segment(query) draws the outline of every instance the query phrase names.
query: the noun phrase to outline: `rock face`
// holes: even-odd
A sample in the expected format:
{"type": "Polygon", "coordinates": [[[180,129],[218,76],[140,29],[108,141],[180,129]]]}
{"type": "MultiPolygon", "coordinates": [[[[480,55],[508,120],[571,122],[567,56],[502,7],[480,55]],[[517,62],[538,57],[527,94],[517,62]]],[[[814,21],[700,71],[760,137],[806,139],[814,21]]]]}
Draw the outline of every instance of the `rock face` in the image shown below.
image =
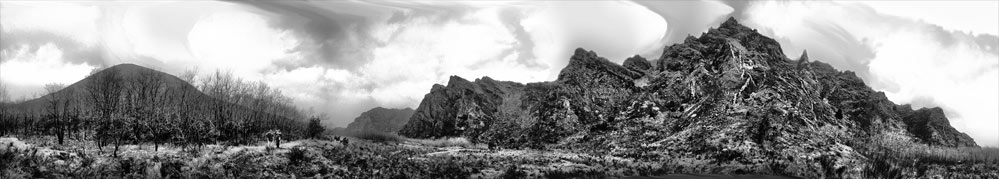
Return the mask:
{"type": "Polygon", "coordinates": [[[505,99],[511,99],[523,91],[524,85],[515,82],[497,81],[487,77],[472,82],[453,75],[446,86],[438,85],[433,86],[430,93],[426,95],[418,108],[403,129],[398,132],[406,136],[418,138],[425,138],[466,135],[477,135],[487,128],[486,123],[491,123],[496,118],[495,114],[505,99]]]}
{"type": "Polygon", "coordinates": [[[411,108],[397,109],[393,109],[378,107],[376,107],[361,114],[352,122],[347,126],[346,130],[359,131],[374,131],[390,133],[394,133],[400,130],[402,126],[409,122],[409,119],[415,111],[411,108]]]}
{"type": "Polygon", "coordinates": [[[967,135],[958,131],[951,126],[942,109],[938,107],[934,108],[923,108],[913,111],[907,105],[903,105],[900,110],[900,114],[904,123],[906,123],[906,129],[916,137],[925,143],[932,145],[936,145],[958,147],[966,146],[977,147],[977,144],[967,135]]]}
{"type": "Polygon", "coordinates": [[[776,165],[786,171],[817,170],[858,171],[849,168],[866,159],[853,149],[861,146],[868,137],[884,133],[902,133],[919,138],[926,144],[948,146],[976,146],[970,137],[951,128],[939,110],[902,111],[881,92],[874,91],[852,72],[841,72],[824,63],[812,60],[792,60],[785,56],[778,42],[730,19],[716,29],[710,29],[699,37],[688,37],[684,42],[666,47],[661,58],[652,63],[638,56],[627,59],[624,66],[610,62],[591,51],[577,48],[568,65],[560,72],[557,81],[523,84],[496,81],[486,77],[472,82],[453,76],[447,86],[435,85],[400,134],[417,138],[463,136],[473,141],[499,147],[560,148],[636,158],[666,158],[687,157],[714,163],[734,162],[752,164],[775,159],[784,160],[776,165]]]}
{"type": "Polygon", "coordinates": [[[648,70],[652,67],[650,62],[646,59],[643,57],[636,55],[625,60],[622,65],[627,68],[634,70],[640,71],[644,71],[648,70]]]}

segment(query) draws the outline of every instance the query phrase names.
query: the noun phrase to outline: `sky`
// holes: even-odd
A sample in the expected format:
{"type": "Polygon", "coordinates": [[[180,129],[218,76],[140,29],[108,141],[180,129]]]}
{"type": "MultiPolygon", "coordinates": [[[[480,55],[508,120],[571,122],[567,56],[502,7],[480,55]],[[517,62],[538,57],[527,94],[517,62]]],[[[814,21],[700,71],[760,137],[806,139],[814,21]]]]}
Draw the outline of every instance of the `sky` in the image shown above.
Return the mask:
{"type": "Polygon", "coordinates": [[[377,106],[392,108],[416,107],[434,83],[445,84],[451,74],[473,80],[485,76],[504,81],[533,82],[554,80],[576,47],[584,47],[618,63],[635,54],[657,59],[664,46],[679,42],[688,35],[697,35],[731,17],[779,41],[787,56],[796,57],[806,49],[811,59],[829,63],[838,69],[854,71],[875,90],[883,91],[892,102],[920,107],[942,107],[954,128],[969,134],[982,146],[999,146],[999,11],[999,1],[687,1],[105,1],[0,1],[0,79],[15,98],[38,96],[47,83],[70,84],[83,78],[95,69],[122,63],[134,63],[177,75],[192,68],[204,73],[218,69],[231,71],[238,77],[252,81],[260,81],[281,89],[303,108],[326,113],[331,117],[326,123],[344,127],[362,112],[377,106]]]}

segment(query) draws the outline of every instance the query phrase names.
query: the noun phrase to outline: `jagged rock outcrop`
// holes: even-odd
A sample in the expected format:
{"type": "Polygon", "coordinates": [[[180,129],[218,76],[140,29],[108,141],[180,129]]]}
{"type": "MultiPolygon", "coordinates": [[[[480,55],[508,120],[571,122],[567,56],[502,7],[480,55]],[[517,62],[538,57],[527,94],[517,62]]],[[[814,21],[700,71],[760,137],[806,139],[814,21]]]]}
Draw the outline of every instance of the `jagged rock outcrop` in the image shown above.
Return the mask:
{"type": "Polygon", "coordinates": [[[400,130],[405,124],[409,122],[409,119],[415,111],[411,108],[397,109],[393,109],[378,107],[376,107],[361,114],[345,128],[352,131],[373,131],[389,133],[394,133],[400,130]]]}
{"type": "Polygon", "coordinates": [[[817,171],[837,171],[832,173],[858,173],[866,158],[855,150],[869,137],[883,133],[899,132],[920,138],[927,144],[949,146],[974,146],[974,142],[967,136],[948,127],[943,116],[925,112],[902,112],[881,92],[874,91],[851,71],[841,72],[824,63],[812,60],[795,61],[785,56],[776,41],[730,19],[716,29],[712,29],[698,37],[689,36],[684,42],[666,47],[661,57],[653,64],[639,57],[628,59],[625,66],[615,64],[590,51],[578,48],[556,81],[522,85],[511,82],[495,83],[492,79],[470,82],[453,76],[447,86],[435,85],[400,134],[411,137],[424,138],[463,136],[473,141],[501,147],[559,148],[637,158],[691,158],[709,163],[734,163],[751,166],[764,166],[789,172],[818,173],[807,178],[828,177],[817,171]]]}
{"type": "Polygon", "coordinates": [[[505,97],[523,90],[524,85],[515,82],[499,81],[486,77],[471,82],[457,76],[451,76],[447,86],[437,85],[433,86],[430,93],[426,95],[418,108],[404,128],[398,132],[402,135],[418,138],[427,138],[464,135],[474,135],[487,128],[486,124],[493,120],[498,107],[502,105],[505,97]]]}
{"type": "Polygon", "coordinates": [[[635,56],[628,58],[624,61],[622,65],[626,68],[638,71],[644,71],[648,70],[652,67],[650,62],[646,59],[645,58],[638,55],[635,55],[635,56]]]}

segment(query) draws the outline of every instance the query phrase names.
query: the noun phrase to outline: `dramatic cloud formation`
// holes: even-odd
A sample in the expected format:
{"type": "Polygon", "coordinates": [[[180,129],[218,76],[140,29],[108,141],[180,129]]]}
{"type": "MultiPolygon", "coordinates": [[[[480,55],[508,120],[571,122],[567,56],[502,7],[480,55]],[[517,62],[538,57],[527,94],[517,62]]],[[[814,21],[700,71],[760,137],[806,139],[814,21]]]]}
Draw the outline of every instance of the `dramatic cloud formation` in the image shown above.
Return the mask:
{"type": "Polygon", "coordinates": [[[9,86],[15,97],[35,94],[46,83],[71,83],[82,78],[95,68],[122,63],[134,63],[176,74],[193,67],[205,72],[217,69],[227,70],[244,79],[264,82],[281,89],[303,107],[331,114],[329,124],[344,126],[361,112],[374,107],[416,107],[433,83],[445,83],[451,74],[471,79],[487,76],[500,80],[529,82],[553,80],[576,47],[586,48],[619,63],[627,57],[639,54],[655,60],[663,47],[680,41],[688,35],[696,36],[731,16],[781,42],[788,56],[796,57],[806,48],[813,59],[827,62],[840,69],[855,71],[868,83],[897,103],[912,103],[916,107],[943,107],[957,129],[968,133],[982,145],[999,146],[999,44],[999,16],[995,12],[999,2],[840,2],[818,1],[795,2],[735,1],[509,1],[437,2],[383,1],[242,1],[38,2],[2,1],[0,5],[0,58],[0,79],[9,86]]]}

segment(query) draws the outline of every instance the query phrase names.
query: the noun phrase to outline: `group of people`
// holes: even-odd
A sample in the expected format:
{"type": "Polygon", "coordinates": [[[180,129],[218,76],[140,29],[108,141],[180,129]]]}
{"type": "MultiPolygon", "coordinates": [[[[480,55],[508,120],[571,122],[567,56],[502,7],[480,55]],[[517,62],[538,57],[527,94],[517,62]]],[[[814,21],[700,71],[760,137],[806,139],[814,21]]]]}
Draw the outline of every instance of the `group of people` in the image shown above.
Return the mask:
{"type": "Polygon", "coordinates": [[[350,143],[349,142],[348,138],[340,136],[334,136],[332,140],[335,141],[339,142],[341,145],[346,146],[350,143]]]}
{"type": "Polygon", "coordinates": [[[280,130],[273,129],[268,131],[263,135],[268,139],[269,142],[274,142],[276,148],[280,148],[280,138],[282,134],[280,130]]]}
{"type": "MultiPolygon", "coordinates": [[[[274,142],[276,148],[280,148],[282,132],[279,130],[271,130],[264,133],[264,136],[267,138],[268,142],[274,142]]],[[[338,136],[334,136],[333,135],[332,140],[338,142],[342,145],[345,146],[349,144],[349,139],[346,137],[338,136]]]]}

